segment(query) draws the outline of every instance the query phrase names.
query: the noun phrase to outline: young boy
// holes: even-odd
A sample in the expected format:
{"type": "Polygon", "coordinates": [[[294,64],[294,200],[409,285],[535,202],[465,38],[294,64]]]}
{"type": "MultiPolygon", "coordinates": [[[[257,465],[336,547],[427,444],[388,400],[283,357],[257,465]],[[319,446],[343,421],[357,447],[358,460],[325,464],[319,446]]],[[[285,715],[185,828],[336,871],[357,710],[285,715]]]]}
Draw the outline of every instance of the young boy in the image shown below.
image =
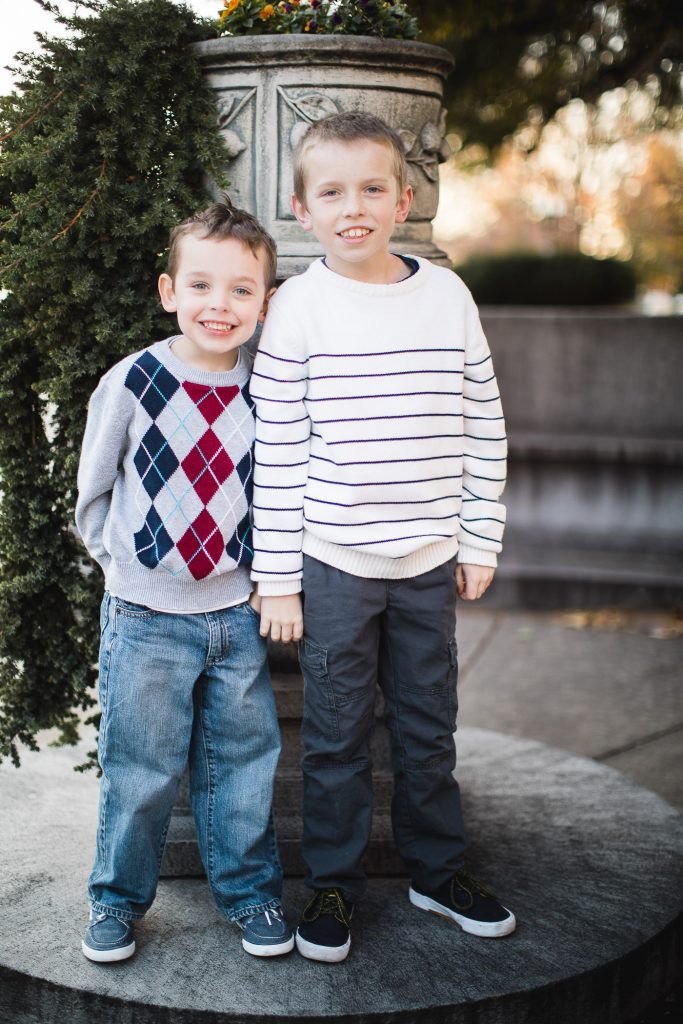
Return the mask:
{"type": "Polygon", "coordinates": [[[411,874],[410,902],[447,917],[472,934],[497,938],[514,930],[515,917],[462,868],[465,844],[458,786],[453,777],[456,700],[455,590],[466,600],[479,598],[492,582],[505,514],[498,500],[505,478],[506,441],[500,401],[487,345],[471,295],[455,274],[421,259],[393,254],[388,248],[394,225],[407,219],[412,197],[401,140],[382,122],[367,114],[332,115],[311,126],[296,150],[294,212],[304,230],[314,232],[326,254],[303,274],[284,283],[271,305],[251,380],[257,419],[254,513],[255,551],[252,574],[261,596],[261,633],[285,641],[302,637],[301,589],[305,614],[300,656],[304,682],[304,821],[302,851],[313,896],[301,915],[295,941],[302,955],[321,961],[343,961],[350,948],[351,913],[366,884],[360,861],[369,839],[372,811],[370,741],[376,682],[383,688],[395,779],[391,818],[397,847],[411,874]]]}
{"type": "Polygon", "coordinates": [[[275,276],[275,244],[257,221],[225,200],[184,221],[172,232],[167,273],[160,275],[159,289],[164,310],[176,313],[181,333],[123,359],[105,375],[91,398],[78,477],[77,525],[88,551],[104,570],[106,589],[101,611],[99,763],[102,771],[96,857],[88,885],[91,913],[82,948],[86,958],[103,963],[125,959],[135,952],[133,921],[142,918],[154,899],[167,828],[178,785],[189,757],[191,797],[202,858],[214,899],[222,915],[241,926],[243,948],[260,957],[291,951],[294,941],[281,910],[282,875],[271,812],[272,785],[281,744],[274,702],[248,569],[254,423],[249,388],[250,360],[243,346],[264,316],[275,276]]]}

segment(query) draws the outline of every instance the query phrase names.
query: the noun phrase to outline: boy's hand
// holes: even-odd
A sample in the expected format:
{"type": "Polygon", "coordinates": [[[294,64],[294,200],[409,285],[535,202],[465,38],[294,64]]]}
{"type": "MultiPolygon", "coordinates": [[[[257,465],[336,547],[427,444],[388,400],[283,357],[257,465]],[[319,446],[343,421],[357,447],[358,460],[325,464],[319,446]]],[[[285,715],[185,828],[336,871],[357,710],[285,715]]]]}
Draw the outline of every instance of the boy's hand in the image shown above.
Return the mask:
{"type": "Polygon", "coordinates": [[[470,564],[457,564],[455,574],[457,592],[459,597],[466,600],[475,600],[481,597],[486,591],[493,579],[495,571],[493,567],[470,564]]]}
{"type": "Polygon", "coordinates": [[[260,634],[264,637],[270,636],[273,641],[287,642],[300,640],[303,635],[303,615],[300,593],[278,596],[261,596],[261,615],[260,634]]]}

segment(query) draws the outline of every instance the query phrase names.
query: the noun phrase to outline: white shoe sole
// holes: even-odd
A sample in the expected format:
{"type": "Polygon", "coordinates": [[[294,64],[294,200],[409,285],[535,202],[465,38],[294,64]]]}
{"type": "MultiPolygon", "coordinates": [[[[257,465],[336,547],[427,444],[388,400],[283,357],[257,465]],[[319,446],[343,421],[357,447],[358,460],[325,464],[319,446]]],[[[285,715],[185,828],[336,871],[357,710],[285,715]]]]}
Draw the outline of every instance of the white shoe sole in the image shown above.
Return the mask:
{"type": "Polygon", "coordinates": [[[509,916],[501,921],[491,922],[477,921],[457,913],[432,899],[417,892],[410,886],[409,891],[409,900],[414,906],[450,920],[457,924],[466,932],[480,937],[491,938],[503,937],[513,932],[516,927],[516,920],[514,914],[504,907],[509,916]]]}
{"type": "Polygon", "coordinates": [[[336,963],[345,960],[348,955],[351,945],[351,940],[350,936],[344,945],[337,947],[324,946],[312,943],[303,938],[297,930],[296,937],[296,945],[299,952],[305,958],[323,962],[336,963]]]}
{"type": "Polygon", "coordinates": [[[292,935],[289,940],[284,942],[270,945],[261,945],[250,942],[243,938],[242,939],[243,948],[249,953],[255,956],[268,957],[282,955],[290,952],[294,947],[294,936],[292,935]]]}
{"type": "Polygon", "coordinates": [[[126,946],[108,950],[99,950],[91,948],[82,940],[82,951],[86,958],[94,962],[103,963],[122,961],[130,957],[134,954],[136,947],[135,940],[126,946]]]}

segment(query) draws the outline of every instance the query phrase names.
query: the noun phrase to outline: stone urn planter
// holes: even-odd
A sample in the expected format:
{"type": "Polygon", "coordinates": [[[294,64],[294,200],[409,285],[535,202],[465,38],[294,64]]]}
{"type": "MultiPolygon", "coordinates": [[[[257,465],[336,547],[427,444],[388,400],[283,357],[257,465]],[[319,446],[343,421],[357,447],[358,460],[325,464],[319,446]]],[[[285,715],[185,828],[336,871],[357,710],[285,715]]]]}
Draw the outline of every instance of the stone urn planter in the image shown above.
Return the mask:
{"type": "Polygon", "coordinates": [[[311,123],[332,112],[369,111],[381,117],[399,133],[404,143],[415,198],[408,222],[398,227],[394,237],[397,248],[449,266],[450,260],[432,241],[431,223],[438,204],[438,165],[450,152],[444,138],[445,111],[442,105],[443,82],[454,65],[452,55],[442,48],[412,41],[345,35],[293,35],[223,37],[194,44],[216,96],[219,122],[228,155],[227,175],[233,200],[257,216],[276,240],[279,254],[278,272],[281,279],[302,271],[322,253],[316,240],[301,230],[291,211],[292,175],[291,162],[292,148],[311,123]]]}

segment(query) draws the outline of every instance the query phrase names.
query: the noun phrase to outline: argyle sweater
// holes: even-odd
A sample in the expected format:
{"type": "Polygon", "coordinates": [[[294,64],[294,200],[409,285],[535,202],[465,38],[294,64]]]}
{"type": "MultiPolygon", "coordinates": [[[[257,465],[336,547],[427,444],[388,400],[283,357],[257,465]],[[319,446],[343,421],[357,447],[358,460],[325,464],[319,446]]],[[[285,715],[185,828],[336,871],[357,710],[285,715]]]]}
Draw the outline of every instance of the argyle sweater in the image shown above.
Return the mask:
{"type": "Polygon", "coordinates": [[[250,595],[252,454],[254,431],[253,406],[249,393],[250,356],[240,348],[235,369],[220,373],[194,369],[173,355],[172,337],[123,359],[105,374],[91,397],[78,474],[77,526],[88,551],[104,570],[106,589],[120,598],[162,611],[190,613],[214,610],[245,600],[250,595]]]}
{"type": "Polygon", "coordinates": [[[506,515],[499,499],[506,478],[506,436],[499,394],[489,350],[474,302],[463,282],[451,271],[418,258],[418,270],[407,280],[388,285],[360,282],[338,275],[316,260],[303,275],[287,280],[271,301],[250,384],[257,415],[254,484],[254,556],[252,575],[261,594],[287,594],[301,589],[302,551],[336,568],[367,578],[410,578],[431,570],[458,553],[459,561],[495,567],[506,515]]]}

